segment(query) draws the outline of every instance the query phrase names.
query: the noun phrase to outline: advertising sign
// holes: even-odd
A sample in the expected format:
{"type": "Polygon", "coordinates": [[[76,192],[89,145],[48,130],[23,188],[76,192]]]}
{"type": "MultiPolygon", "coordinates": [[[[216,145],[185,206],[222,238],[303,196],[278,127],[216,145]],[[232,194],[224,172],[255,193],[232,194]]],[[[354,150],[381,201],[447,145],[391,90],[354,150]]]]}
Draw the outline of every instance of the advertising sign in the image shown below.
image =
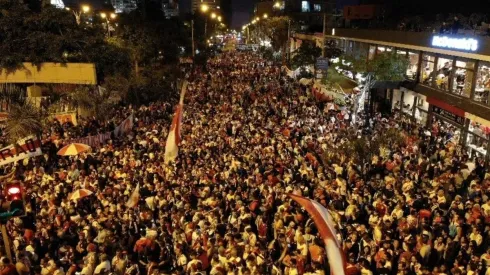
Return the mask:
{"type": "Polygon", "coordinates": [[[35,137],[31,136],[23,139],[18,140],[16,143],[0,149],[0,166],[1,166],[20,160],[27,158],[38,156],[42,154],[41,148],[41,144],[40,140],[35,137]]]}
{"type": "Polygon", "coordinates": [[[465,118],[457,115],[439,107],[432,105],[432,111],[437,114],[447,119],[460,125],[464,125],[465,118]]]}
{"type": "Polygon", "coordinates": [[[478,40],[471,38],[460,38],[450,37],[446,36],[434,35],[432,41],[432,46],[437,47],[460,50],[471,51],[477,51],[478,49],[478,40]]]}
{"type": "Polygon", "coordinates": [[[328,58],[317,58],[316,67],[319,70],[324,70],[324,71],[328,70],[329,61],[328,58]]]}

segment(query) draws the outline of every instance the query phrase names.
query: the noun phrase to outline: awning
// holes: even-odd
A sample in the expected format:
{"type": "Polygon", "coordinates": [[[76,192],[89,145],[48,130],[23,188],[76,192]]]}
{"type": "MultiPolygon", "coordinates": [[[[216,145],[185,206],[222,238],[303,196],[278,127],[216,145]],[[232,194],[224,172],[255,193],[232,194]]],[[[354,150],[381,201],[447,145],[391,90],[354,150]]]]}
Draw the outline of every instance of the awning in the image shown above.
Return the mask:
{"type": "Polygon", "coordinates": [[[465,118],[467,118],[474,122],[475,122],[487,127],[490,127],[490,121],[487,120],[477,116],[469,113],[465,113],[465,118]]]}

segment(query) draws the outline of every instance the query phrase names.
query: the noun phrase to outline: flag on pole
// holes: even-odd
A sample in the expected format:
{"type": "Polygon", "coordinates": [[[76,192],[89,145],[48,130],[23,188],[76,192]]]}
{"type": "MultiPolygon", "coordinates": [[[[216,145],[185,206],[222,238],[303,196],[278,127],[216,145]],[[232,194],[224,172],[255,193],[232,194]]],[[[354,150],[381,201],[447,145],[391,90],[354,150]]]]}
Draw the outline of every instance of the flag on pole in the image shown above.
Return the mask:
{"type": "Polygon", "coordinates": [[[136,206],[138,204],[140,197],[139,188],[140,190],[139,184],[138,184],[130,196],[126,204],[126,205],[128,208],[132,208],[136,206]]]}
{"type": "Polygon", "coordinates": [[[184,98],[187,86],[187,81],[185,81],[182,86],[181,94],[180,97],[180,101],[176,108],[176,110],[172,122],[169,134],[168,135],[165,150],[165,164],[176,159],[178,155],[178,145],[180,144],[181,136],[181,126],[183,111],[183,106],[184,98]]]}
{"type": "Polygon", "coordinates": [[[343,252],[340,244],[336,236],[335,225],[327,209],[317,202],[313,200],[292,194],[288,194],[291,198],[302,206],[311,216],[321,236],[325,243],[327,255],[331,272],[332,275],[346,275],[346,265],[343,252]]]}

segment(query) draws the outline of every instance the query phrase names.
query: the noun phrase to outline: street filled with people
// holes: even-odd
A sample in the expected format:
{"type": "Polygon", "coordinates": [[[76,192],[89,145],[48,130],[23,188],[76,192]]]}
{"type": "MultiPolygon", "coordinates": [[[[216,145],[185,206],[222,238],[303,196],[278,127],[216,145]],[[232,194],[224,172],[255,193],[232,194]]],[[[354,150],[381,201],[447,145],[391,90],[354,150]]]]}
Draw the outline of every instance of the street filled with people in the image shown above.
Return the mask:
{"type": "Polygon", "coordinates": [[[12,219],[7,225],[13,260],[2,256],[0,274],[132,274],[242,274],[344,274],[329,268],[325,244],[309,214],[287,195],[291,193],[315,200],[328,209],[336,226],[337,237],[345,256],[345,274],[490,274],[490,176],[486,171],[483,159],[471,157],[452,140],[451,129],[435,126],[427,129],[397,115],[352,119],[353,108],[348,107],[342,112],[329,110],[311,95],[311,87],[301,85],[276,66],[253,53],[222,53],[209,61],[206,68],[195,67],[186,71],[187,87],[184,100],[181,138],[178,157],[170,163],[165,163],[165,148],[174,110],[169,102],[156,102],[148,106],[122,106],[109,121],[81,120],[78,126],[57,123],[45,130],[43,155],[3,167],[5,175],[14,170],[26,193],[26,217],[12,219]],[[364,135],[373,136],[397,128],[405,140],[376,153],[367,163],[361,164],[354,157],[339,150],[345,144],[364,135]],[[132,113],[135,123],[130,131],[76,156],[58,156],[57,152],[69,139],[110,131],[132,113]],[[94,194],[71,200],[69,195],[80,189],[90,190],[94,194]],[[136,193],[137,203],[129,203],[136,193]]]}

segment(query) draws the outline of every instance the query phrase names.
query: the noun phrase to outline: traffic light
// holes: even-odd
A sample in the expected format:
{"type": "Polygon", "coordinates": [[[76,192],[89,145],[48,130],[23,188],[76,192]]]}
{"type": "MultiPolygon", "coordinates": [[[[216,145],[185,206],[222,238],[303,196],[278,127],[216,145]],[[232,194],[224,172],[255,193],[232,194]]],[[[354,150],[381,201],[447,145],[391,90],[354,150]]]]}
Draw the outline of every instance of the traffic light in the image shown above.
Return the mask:
{"type": "Polygon", "coordinates": [[[23,216],[25,213],[25,207],[23,189],[20,183],[12,183],[6,184],[5,195],[5,199],[2,205],[2,212],[7,211],[11,213],[13,217],[23,216]]]}

